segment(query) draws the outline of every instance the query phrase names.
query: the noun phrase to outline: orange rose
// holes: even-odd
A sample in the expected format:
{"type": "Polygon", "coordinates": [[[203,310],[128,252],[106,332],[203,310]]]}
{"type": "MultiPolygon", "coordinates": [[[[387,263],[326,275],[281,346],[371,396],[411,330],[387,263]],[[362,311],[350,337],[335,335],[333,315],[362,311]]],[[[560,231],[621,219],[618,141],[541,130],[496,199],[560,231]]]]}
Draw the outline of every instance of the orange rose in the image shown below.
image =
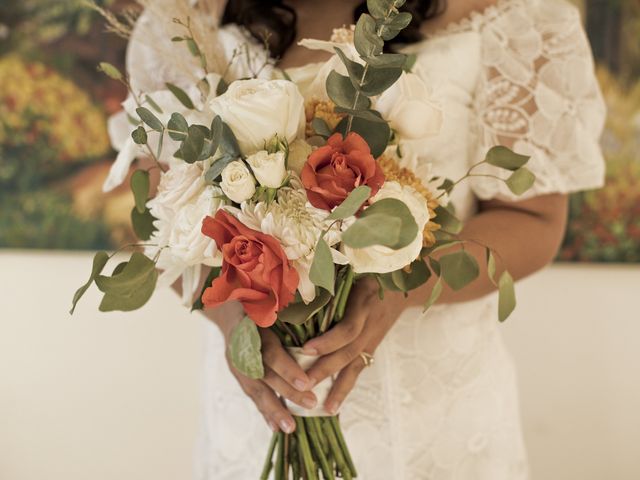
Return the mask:
{"type": "Polygon", "coordinates": [[[315,207],[330,211],[344,201],[351,191],[362,185],[368,185],[371,189],[371,196],[375,195],[384,183],[385,179],[383,172],[371,153],[369,146],[361,136],[354,132],[350,132],[344,140],[340,133],[336,133],[329,138],[326,145],[315,150],[309,157],[301,172],[301,180],[306,190],[309,201],[315,207]]]}
{"type": "Polygon", "coordinates": [[[247,315],[260,327],[269,327],[276,321],[277,313],[288,305],[294,298],[299,282],[298,273],[290,264],[278,240],[271,236],[248,228],[227,212],[219,210],[214,217],[207,217],[203,220],[202,233],[215,241],[224,256],[221,273],[203,293],[202,300],[205,307],[215,307],[229,300],[237,300],[241,302],[247,315]]]}

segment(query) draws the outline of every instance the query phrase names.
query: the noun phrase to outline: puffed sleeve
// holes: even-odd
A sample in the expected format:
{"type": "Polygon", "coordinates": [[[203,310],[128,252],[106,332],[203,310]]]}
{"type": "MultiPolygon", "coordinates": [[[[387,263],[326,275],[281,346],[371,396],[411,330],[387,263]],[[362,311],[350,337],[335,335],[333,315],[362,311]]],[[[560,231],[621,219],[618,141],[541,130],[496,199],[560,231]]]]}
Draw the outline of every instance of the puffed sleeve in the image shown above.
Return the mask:
{"type": "Polygon", "coordinates": [[[470,156],[472,163],[480,162],[492,146],[503,145],[532,157],[527,166],[536,176],[534,187],[521,197],[514,196],[505,184],[491,175],[506,177],[509,173],[484,164],[473,172],[491,176],[472,178],[472,189],[481,200],[495,198],[512,201],[550,193],[566,193],[603,186],[605,166],[599,142],[607,113],[595,74],[591,50],[577,9],[562,0],[528,2],[521,8],[506,9],[482,27],[482,70],[474,98],[475,141],[470,156]]]}

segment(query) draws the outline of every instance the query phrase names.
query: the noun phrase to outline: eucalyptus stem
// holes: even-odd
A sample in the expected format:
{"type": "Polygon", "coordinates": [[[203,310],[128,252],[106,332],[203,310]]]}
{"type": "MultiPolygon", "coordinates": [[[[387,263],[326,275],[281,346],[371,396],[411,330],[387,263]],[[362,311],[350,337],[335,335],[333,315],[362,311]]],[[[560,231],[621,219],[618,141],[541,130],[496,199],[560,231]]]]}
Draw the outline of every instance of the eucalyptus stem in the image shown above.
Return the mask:
{"type": "Polygon", "coordinates": [[[357,471],[354,463],[351,457],[350,453],[343,435],[341,427],[337,416],[332,416],[334,417],[329,417],[328,421],[330,422],[336,435],[338,442],[344,455],[349,468],[351,470],[351,474],[355,477],[357,476],[357,471]]]}
{"type": "Polygon", "coordinates": [[[315,418],[304,418],[303,422],[307,428],[307,432],[310,442],[312,448],[315,453],[320,465],[321,470],[323,474],[324,480],[335,480],[332,470],[326,457],[320,437],[314,423],[315,418]]]}
{"type": "Polygon", "coordinates": [[[330,421],[325,420],[322,426],[330,447],[330,449],[336,461],[337,467],[343,479],[352,480],[352,473],[347,463],[341,447],[338,441],[334,430],[330,421]]]}
{"type": "Polygon", "coordinates": [[[270,442],[268,452],[263,468],[260,478],[260,480],[268,480],[269,475],[273,467],[273,456],[278,439],[278,432],[274,432],[274,433],[270,442]]]}
{"type": "Polygon", "coordinates": [[[303,458],[304,468],[307,476],[309,480],[318,480],[316,468],[311,452],[303,420],[301,417],[294,417],[296,422],[296,434],[298,438],[298,445],[300,454],[303,458]]]}

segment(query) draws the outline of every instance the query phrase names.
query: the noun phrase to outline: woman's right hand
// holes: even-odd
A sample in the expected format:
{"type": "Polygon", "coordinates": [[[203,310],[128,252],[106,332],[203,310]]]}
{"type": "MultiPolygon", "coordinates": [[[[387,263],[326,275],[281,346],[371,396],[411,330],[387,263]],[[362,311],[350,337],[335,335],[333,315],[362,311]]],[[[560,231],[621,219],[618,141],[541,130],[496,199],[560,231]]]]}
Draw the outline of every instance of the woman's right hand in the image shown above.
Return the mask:
{"type": "MultiPolygon", "coordinates": [[[[281,344],[279,338],[271,331],[267,329],[259,329],[262,342],[262,353],[265,372],[265,378],[258,380],[252,379],[244,375],[234,367],[228,355],[228,349],[226,355],[230,370],[237,380],[243,390],[252,400],[272,430],[290,433],[295,430],[295,422],[291,414],[284,405],[279,396],[291,401],[305,408],[310,409],[316,406],[317,400],[314,394],[306,390],[311,388],[309,379],[304,371],[288,353],[281,344]]],[[[241,305],[236,302],[228,302],[214,310],[208,316],[218,324],[223,332],[227,346],[231,332],[244,315],[241,305]],[[211,318],[212,314],[217,318],[211,318]]]]}

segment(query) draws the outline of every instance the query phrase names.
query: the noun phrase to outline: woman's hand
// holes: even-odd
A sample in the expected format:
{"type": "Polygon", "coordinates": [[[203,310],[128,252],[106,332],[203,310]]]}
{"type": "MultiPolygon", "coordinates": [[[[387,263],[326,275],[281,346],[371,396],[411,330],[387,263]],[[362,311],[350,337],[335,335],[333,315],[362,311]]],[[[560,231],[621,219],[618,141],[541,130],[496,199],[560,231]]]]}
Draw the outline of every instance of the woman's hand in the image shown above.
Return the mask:
{"type": "MultiPolygon", "coordinates": [[[[277,394],[305,408],[310,409],[316,406],[317,400],[314,394],[309,391],[311,383],[307,375],[282,346],[279,339],[272,331],[265,329],[259,329],[262,341],[262,353],[265,370],[265,377],[259,380],[251,379],[234,368],[227,354],[227,360],[231,371],[246,394],[251,398],[269,426],[274,431],[282,430],[287,433],[295,431],[295,421],[277,394]]],[[[234,327],[243,317],[242,307],[236,302],[230,302],[218,308],[215,316],[224,318],[217,322],[220,326],[227,342],[234,327]]]]}
{"type": "Polygon", "coordinates": [[[373,277],[364,277],[354,285],[345,314],[345,318],[323,335],[311,340],[304,345],[304,352],[310,355],[319,355],[323,356],[306,372],[313,385],[333,375],[339,374],[323,407],[328,413],[335,414],[346,397],[352,389],[360,373],[366,365],[360,354],[364,352],[372,354],[394,324],[402,310],[402,296],[386,291],[384,301],[380,300],[378,295],[379,285],[373,277]]]}

